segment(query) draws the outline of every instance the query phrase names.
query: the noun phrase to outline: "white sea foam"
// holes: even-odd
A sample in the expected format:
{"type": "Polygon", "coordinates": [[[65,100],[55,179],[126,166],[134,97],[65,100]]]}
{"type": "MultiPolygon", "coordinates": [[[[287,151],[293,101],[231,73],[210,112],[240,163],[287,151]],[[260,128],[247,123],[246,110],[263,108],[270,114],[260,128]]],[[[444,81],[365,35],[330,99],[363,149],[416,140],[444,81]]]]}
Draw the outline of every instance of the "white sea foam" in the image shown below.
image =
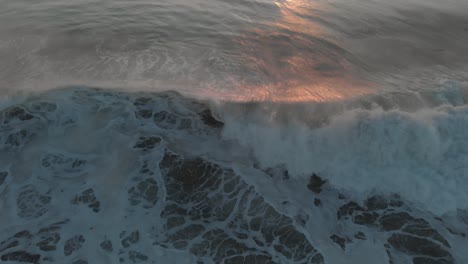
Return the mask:
{"type": "MultiPolygon", "coordinates": [[[[225,124],[223,130],[205,125],[198,114],[206,105],[171,93],[135,95],[113,91],[75,87],[22,98],[10,98],[2,107],[13,103],[33,111],[36,118],[20,122],[15,118],[3,125],[5,138],[9,137],[11,130],[22,128],[38,135],[20,146],[15,156],[5,150],[0,156],[3,166],[1,170],[9,172],[5,186],[0,191],[3,196],[0,206],[4,213],[0,220],[5,226],[26,224],[29,218],[23,219],[17,215],[17,195],[28,186],[35,186],[37,193],[51,196],[53,201],[42,206],[49,211],[38,220],[51,222],[71,218],[71,222],[64,226],[61,235],[67,238],[79,233],[87,238],[88,244],[82,249],[80,257],[98,260],[103,263],[115,263],[122,254],[109,254],[99,249],[98,243],[105,239],[120,242],[121,231],[139,229],[142,241],[137,249],[150,258],[169,263],[194,263],[198,258],[183,250],[178,251],[157,246],[153,241],[161,241],[164,219],[161,219],[165,189],[158,164],[167,148],[231,168],[266,201],[279,212],[293,219],[295,228],[302,231],[329,263],[369,263],[387,259],[386,249],[380,242],[385,243],[387,235],[375,230],[366,230],[368,241],[355,240],[343,250],[329,239],[332,234],[353,237],[355,233],[362,230],[362,226],[346,226],[346,221],[337,220],[337,210],[347,202],[339,199],[335,189],[325,191],[318,195],[309,191],[304,185],[313,171],[330,181],[332,186],[348,190],[343,193],[355,202],[371,194],[399,193],[406,202],[406,206],[415,209],[411,204],[419,206],[426,212],[411,212],[415,217],[426,216],[429,224],[434,214],[444,214],[466,206],[467,195],[464,191],[468,185],[468,107],[465,103],[465,93],[458,89],[436,92],[437,99],[417,103],[419,110],[402,110],[407,103],[392,110],[380,108],[381,98],[363,100],[372,104],[370,108],[363,102],[293,105],[282,105],[269,103],[239,104],[214,103],[217,116],[225,124]],[[135,185],[134,176],[141,175],[144,160],[150,162],[161,190],[162,203],[149,210],[128,206],[128,190],[135,185]],[[102,207],[99,215],[83,204],[69,204],[74,197],[91,187],[102,207]],[[134,146],[139,136],[158,135],[163,139],[161,145],[149,152],[138,152],[134,146]],[[164,111],[174,114],[175,123],[138,118],[137,110],[164,111]],[[289,180],[268,177],[263,170],[251,165],[257,161],[262,168],[285,166],[293,178],[289,180]],[[177,122],[191,119],[191,128],[180,128],[177,122]],[[312,206],[317,198],[322,200],[323,206],[312,206]],[[114,223],[108,219],[123,219],[114,223]]],[[[464,240],[438,228],[452,246],[454,257],[461,263],[468,258],[461,253],[464,240]]],[[[387,102],[395,102],[392,98],[387,97],[387,102]]],[[[5,236],[12,236],[16,228],[5,236]]],[[[454,230],[464,230],[462,225],[454,230]]],[[[426,99],[431,96],[415,96],[426,99]]]]}
{"type": "Polygon", "coordinates": [[[226,126],[222,137],[237,142],[251,151],[262,167],[286,166],[292,176],[299,177],[308,177],[315,172],[329,180],[333,185],[365,195],[375,191],[381,193],[396,193],[419,206],[436,214],[442,214],[461,208],[466,208],[468,179],[468,106],[443,105],[433,108],[423,108],[413,112],[409,112],[396,109],[385,111],[380,108],[372,109],[357,109],[331,114],[324,121],[318,122],[316,118],[316,108],[307,113],[307,108],[281,108],[281,113],[271,106],[262,106],[260,111],[246,112],[242,114],[226,111],[222,113],[226,126]],[[294,118],[296,114],[301,117],[294,118]]]}

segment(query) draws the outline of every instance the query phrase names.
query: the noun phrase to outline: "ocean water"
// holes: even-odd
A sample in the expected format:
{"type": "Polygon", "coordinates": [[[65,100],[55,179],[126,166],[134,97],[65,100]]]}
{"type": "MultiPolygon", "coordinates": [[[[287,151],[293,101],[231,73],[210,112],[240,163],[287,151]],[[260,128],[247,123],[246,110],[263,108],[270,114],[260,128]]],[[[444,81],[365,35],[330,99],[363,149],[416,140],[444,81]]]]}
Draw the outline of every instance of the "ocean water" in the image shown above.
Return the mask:
{"type": "Polygon", "coordinates": [[[134,1],[112,0],[54,0],[24,1],[0,0],[0,260],[5,263],[344,263],[435,264],[468,263],[468,57],[468,1],[294,0],[231,1],[217,0],[134,1]]]}

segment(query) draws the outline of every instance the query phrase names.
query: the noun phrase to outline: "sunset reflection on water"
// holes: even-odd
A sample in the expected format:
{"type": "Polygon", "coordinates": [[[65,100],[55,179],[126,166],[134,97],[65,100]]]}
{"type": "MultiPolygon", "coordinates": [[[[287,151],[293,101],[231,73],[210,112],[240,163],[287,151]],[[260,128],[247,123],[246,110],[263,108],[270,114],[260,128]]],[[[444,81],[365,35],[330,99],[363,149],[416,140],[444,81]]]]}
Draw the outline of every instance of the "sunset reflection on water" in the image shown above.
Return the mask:
{"type": "Polygon", "coordinates": [[[236,41],[242,52],[242,60],[251,71],[257,72],[260,77],[255,80],[237,81],[235,91],[205,89],[205,94],[224,100],[241,102],[250,101],[298,102],[323,102],[344,100],[372,93],[373,89],[372,84],[357,77],[357,73],[353,71],[350,61],[351,56],[338,46],[330,34],[318,21],[327,11],[327,5],[322,2],[295,0],[275,1],[280,11],[279,19],[260,28],[250,30],[236,41]]]}

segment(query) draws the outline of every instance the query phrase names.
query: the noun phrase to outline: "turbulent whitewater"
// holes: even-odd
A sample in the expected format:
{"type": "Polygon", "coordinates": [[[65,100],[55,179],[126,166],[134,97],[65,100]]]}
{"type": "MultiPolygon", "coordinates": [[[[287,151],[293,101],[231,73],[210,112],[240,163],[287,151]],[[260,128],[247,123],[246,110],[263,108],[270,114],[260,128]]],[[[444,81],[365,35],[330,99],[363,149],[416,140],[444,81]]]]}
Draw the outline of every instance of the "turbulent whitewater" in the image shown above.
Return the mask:
{"type": "Polygon", "coordinates": [[[435,1],[401,1],[337,0],[231,1],[215,0],[137,1],[55,0],[25,1],[0,0],[0,263],[219,263],[436,264],[468,263],[468,48],[468,4],[463,0],[435,1]]]}
{"type": "MultiPolygon", "coordinates": [[[[463,263],[466,259],[463,249],[466,242],[466,203],[467,141],[464,135],[468,126],[466,106],[445,104],[417,112],[357,108],[361,103],[349,103],[356,109],[339,112],[325,120],[300,121],[271,114],[274,109],[286,108],[297,113],[309,110],[307,104],[299,111],[296,105],[276,105],[257,103],[248,106],[190,99],[173,92],[159,93],[131,93],[83,87],[71,87],[15,99],[2,111],[1,122],[2,153],[1,158],[2,229],[1,260],[37,263],[118,263],[348,263],[385,261],[395,263],[463,263]]],[[[437,95],[442,103],[451,97],[437,95]]]]}

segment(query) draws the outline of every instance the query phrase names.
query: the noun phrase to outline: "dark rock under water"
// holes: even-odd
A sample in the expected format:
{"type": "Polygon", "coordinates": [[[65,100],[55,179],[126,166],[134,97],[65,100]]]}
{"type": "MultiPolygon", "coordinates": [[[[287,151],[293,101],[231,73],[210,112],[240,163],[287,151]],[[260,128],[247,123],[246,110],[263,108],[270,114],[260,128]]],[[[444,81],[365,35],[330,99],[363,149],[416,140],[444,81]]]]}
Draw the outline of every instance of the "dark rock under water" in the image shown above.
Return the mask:
{"type": "Polygon", "coordinates": [[[0,196],[7,205],[1,219],[10,219],[9,224],[4,224],[0,233],[0,258],[4,261],[35,263],[93,263],[99,259],[99,263],[156,263],[168,253],[169,258],[186,256],[186,263],[329,263],[327,247],[346,254],[370,241],[383,249],[385,263],[442,264],[457,263],[458,252],[452,241],[466,241],[460,226],[436,220],[428,213],[418,209],[397,195],[373,195],[361,201],[353,198],[353,194],[338,190],[329,182],[316,174],[294,186],[295,192],[302,193],[300,200],[277,201],[265,191],[265,186],[252,183],[252,176],[272,184],[279,194],[294,182],[284,168],[261,168],[253,162],[248,166],[236,164],[235,160],[218,160],[193,148],[214,142],[219,147],[222,143],[219,134],[223,123],[215,119],[205,104],[189,100],[178,95],[156,94],[136,95],[84,88],[63,91],[65,100],[57,102],[46,96],[33,98],[1,112],[1,130],[2,166],[0,196]],[[306,206],[297,211],[290,209],[300,202],[306,206]],[[37,107],[38,100],[47,102],[50,107],[37,107]],[[148,116],[140,114],[143,108],[152,114],[148,116]],[[23,135],[14,139],[10,135],[23,135]]]}

